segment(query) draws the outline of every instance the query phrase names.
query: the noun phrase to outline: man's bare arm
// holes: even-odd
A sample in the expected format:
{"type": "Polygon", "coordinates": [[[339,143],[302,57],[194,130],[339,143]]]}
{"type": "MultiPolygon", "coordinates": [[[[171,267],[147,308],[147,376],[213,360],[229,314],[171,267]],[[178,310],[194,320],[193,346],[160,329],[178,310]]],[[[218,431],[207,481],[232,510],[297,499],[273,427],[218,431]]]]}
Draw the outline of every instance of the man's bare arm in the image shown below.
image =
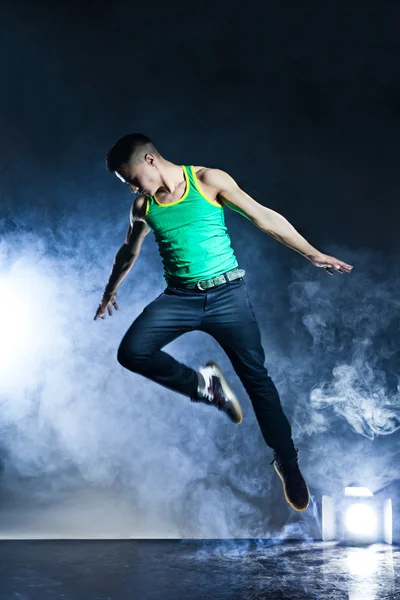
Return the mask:
{"type": "Polygon", "coordinates": [[[145,236],[151,231],[143,218],[143,208],[145,205],[145,196],[139,196],[132,205],[130,213],[130,222],[125,241],[118,251],[115,257],[110,275],[104,291],[103,296],[94,318],[95,320],[99,317],[104,318],[106,308],[110,316],[112,315],[111,309],[111,305],[118,309],[115,299],[117,289],[122,282],[131,270],[139,255],[145,236]]]}
{"type": "Polygon", "coordinates": [[[322,267],[330,274],[332,274],[331,267],[340,273],[351,271],[353,267],[334,257],[322,253],[312,246],[291,224],[287,219],[275,211],[260,204],[241,189],[232,177],[225,172],[217,169],[206,169],[203,178],[206,185],[216,188],[217,195],[228,207],[240,213],[251,221],[263,231],[304,256],[315,266],[322,267]]]}

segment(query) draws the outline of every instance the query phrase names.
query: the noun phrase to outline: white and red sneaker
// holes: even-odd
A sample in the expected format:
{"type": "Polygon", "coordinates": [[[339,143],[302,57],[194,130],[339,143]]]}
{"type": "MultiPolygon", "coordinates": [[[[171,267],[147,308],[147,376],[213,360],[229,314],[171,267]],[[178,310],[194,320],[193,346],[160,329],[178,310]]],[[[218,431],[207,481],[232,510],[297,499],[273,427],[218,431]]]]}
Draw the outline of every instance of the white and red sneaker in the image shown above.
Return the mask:
{"type": "Polygon", "coordinates": [[[198,388],[197,397],[191,397],[192,402],[203,402],[215,406],[220,410],[226,413],[227,415],[234,423],[239,424],[243,418],[241,407],[236,396],[227,383],[216,363],[210,361],[206,363],[206,367],[200,367],[198,371],[202,377],[198,378],[204,380],[204,386],[200,382],[198,388]]]}

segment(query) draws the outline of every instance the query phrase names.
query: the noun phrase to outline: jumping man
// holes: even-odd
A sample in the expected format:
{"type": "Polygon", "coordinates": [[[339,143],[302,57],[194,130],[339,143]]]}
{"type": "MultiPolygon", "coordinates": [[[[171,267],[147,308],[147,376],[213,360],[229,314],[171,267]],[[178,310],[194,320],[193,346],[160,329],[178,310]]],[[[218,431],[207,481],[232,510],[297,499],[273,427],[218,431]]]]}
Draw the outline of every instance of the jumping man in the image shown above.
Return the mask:
{"type": "Polygon", "coordinates": [[[242,422],[242,411],[238,400],[215,362],[209,361],[197,371],[177,361],[161,348],[187,332],[197,330],[210,334],[226,352],[252,403],[264,440],[274,453],[274,468],[282,481],[285,498],[293,508],[300,511],[306,509],[309,503],[309,490],[299,469],[298,450],[294,445],[290,425],[282,409],[278,392],[264,365],[265,358],[258,322],[244,277],[245,271],[239,268],[224,221],[224,207],[228,206],[247,218],[257,227],[304,256],[315,266],[324,268],[328,274],[350,272],[353,266],[318,251],[305,240],[282,215],[258,203],[241,189],[230,175],[222,170],[200,166],[177,165],[163,158],[148,137],[141,134],[130,134],[119,139],[109,151],[106,160],[108,170],[115,173],[137,196],[130,210],[130,224],[125,241],[117,253],[103,296],[94,318],[104,318],[106,311],[112,316],[112,306],[117,310],[116,291],[137,260],[145,237],[152,229],[157,242],[167,285],[163,293],[146,306],[127,331],[119,346],[118,361],[126,368],[190,398],[194,402],[203,402],[222,411],[235,423],[242,422]]]}

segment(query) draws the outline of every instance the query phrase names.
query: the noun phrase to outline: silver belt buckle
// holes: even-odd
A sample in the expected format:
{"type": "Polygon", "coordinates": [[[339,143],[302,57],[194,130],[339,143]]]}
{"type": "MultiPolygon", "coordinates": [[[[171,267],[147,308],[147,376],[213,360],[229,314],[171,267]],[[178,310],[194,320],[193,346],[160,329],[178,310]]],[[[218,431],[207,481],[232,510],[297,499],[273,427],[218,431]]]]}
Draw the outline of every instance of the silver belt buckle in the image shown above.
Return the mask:
{"type": "Polygon", "coordinates": [[[196,287],[199,289],[204,291],[206,289],[202,287],[201,288],[200,282],[196,282],[196,287]]]}

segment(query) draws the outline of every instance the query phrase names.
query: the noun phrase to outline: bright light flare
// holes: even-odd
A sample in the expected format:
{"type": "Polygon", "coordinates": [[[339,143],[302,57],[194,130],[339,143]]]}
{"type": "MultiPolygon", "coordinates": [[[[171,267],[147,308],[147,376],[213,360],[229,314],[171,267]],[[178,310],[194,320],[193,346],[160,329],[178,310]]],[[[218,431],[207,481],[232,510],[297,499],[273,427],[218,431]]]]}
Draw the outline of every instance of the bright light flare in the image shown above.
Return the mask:
{"type": "Polygon", "coordinates": [[[34,308],[27,293],[26,286],[26,281],[21,281],[14,277],[9,273],[0,277],[0,328],[2,341],[0,345],[0,362],[5,366],[11,367],[17,358],[21,356],[27,348],[31,346],[33,340],[35,319],[34,308]]]}
{"type": "Polygon", "coordinates": [[[377,517],[373,508],[365,503],[355,503],[348,508],[345,515],[345,524],[348,531],[354,535],[362,537],[371,537],[377,535],[377,517]]]}
{"type": "Polygon", "coordinates": [[[58,307],[57,298],[58,293],[57,282],[52,270],[45,261],[34,264],[31,259],[22,258],[14,262],[8,270],[0,272],[0,398],[15,398],[15,394],[23,395],[25,390],[37,387],[44,365],[55,359],[59,348],[63,347],[62,328],[62,316],[57,311],[58,307]]]}

